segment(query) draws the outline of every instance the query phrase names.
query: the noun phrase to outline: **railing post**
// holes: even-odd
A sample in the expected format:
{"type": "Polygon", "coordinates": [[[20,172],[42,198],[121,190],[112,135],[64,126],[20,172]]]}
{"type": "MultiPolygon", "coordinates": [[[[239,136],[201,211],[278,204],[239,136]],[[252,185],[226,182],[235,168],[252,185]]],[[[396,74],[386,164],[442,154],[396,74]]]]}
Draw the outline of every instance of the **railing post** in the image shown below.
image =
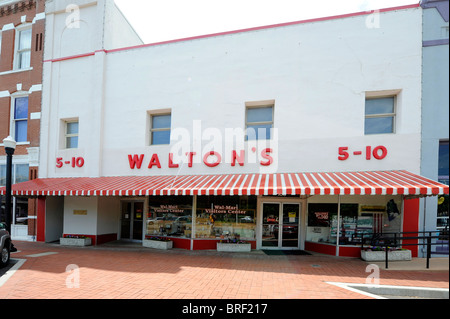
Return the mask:
{"type": "Polygon", "coordinates": [[[388,245],[386,244],[385,244],[385,268],[388,269],[388,251],[389,253],[388,249],[388,245]]]}
{"type": "Polygon", "coordinates": [[[429,269],[429,266],[431,254],[431,237],[427,237],[427,259],[426,268],[429,269]]]}

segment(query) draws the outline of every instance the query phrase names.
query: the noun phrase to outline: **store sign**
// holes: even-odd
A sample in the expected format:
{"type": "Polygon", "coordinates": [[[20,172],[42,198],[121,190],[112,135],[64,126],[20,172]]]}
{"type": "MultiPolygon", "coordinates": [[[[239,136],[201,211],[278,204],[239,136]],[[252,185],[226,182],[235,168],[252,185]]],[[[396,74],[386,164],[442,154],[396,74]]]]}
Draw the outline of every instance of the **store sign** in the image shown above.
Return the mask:
{"type": "Polygon", "coordinates": [[[66,166],[70,166],[74,168],[78,167],[79,168],[83,167],[85,163],[85,161],[83,157],[73,157],[70,159],[65,159],[61,157],[57,157],[59,158],[56,158],[56,166],[57,168],[61,168],[66,165],[66,166]]]}
{"type": "Polygon", "coordinates": [[[316,218],[320,220],[328,220],[328,214],[330,213],[326,212],[314,212],[316,218]]]}
{"type": "Polygon", "coordinates": [[[213,205],[213,208],[203,210],[207,213],[210,214],[245,214],[248,212],[247,211],[239,209],[238,205],[234,206],[224,205],[213,205]]]}
{"type": "Polygon", "coordinates": [[[388,155],[388,151],[386,147],[381,145],[374,147],[370,146],[366,146],[364,151],[359,149],[351,151],[350,152],[349,147],[339,147],[338,152],[339,155],[338,158],[340,161],[344,161],[350,158],[350,156],[359,156],[364,155],[366,160],[376,159],[377,160],[383,160],[388,155]]]}
{"type": "MultiPolygon", "coordinates": [[[[129,165],[131,169],[141,169],[145,164],[149,170],[154,167],[158,168],[162,168],[163,164],[170,168],[177,168],[182,164],[174,162],[174,154],[170,152],[166,163],[161,163],[160,157],[157,153],[153,153],[150,159],[144,154],[129,154],[128,159],[129,165]]],[[[203,164],[209,167],[215,167],[223,163],[221,153],[214,151],[203,153],[202,160],[203,164]]],[[[245,166],[245,151],[243,150],[238,153],[237,151],[233,150],[231,154],[231,162],[229,164],[233,167],[237,165],[241,166],[245,166]]],[[[262,159],[258,163],[263,166],[270,166],[274,161],[272,156],[270,155],[274,150],[267,148],[261,151],[260,155],[262,159]]],[[[188,167],[193,167],[194,163],[194,159],[198,154],[195,152],[185,152],[185,161],[188,165],[188,167]]],[[[257,151],[254,148],[253,151],[257,151]]]]}
{"type": "Polygon", "coordinates": [[[161,205],[159,206],[151,206],[151,209],[156,213],[183,213],[184,211],[185,210],[177,205],[161,205]]]}

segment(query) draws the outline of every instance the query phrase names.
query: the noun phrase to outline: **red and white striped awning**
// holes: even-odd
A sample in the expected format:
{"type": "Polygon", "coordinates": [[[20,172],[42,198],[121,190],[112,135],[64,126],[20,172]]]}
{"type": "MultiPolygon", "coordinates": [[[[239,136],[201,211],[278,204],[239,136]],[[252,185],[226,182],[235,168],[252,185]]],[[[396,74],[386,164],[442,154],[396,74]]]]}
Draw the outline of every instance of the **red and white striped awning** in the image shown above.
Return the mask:
{"type": "MultiPolygon", "coordinates": [[[[13,185],[12,194],[16,196],[144,196],[177,195],[378,195],[436,195],[449,194],[449,186],[445,185],[406,171],[370,171],[366,172],[327,172],[303,173],[248,174],[208,175],[174,176],[132,176],[91,178],[87,177],[71,178],[44,178],[13,185]]],[[[4,195],[5,191],[4,187],[0,189],[0,194],[4,195]]]]}

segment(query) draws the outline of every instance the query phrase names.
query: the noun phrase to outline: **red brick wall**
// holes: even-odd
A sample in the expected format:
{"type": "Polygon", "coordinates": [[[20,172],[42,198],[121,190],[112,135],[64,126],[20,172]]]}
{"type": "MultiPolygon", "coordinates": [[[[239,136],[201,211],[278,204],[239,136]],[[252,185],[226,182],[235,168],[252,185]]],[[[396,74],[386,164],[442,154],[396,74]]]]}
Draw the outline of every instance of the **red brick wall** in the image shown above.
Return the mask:
{"type": "MultiPolygon", "coordinates": [[[[45,24],[45,19],[38,19],[32,26],[31,61],[32,70],[3,74],[1,73],[13,70],[16,30],[8,30],[2,32],[1,58],[0,60],[0,92],[8,91],[11,94],[17,92],[17,84],[22,84],[22,91],[29,91],[32,86],[42,84],[43,54],[43,47],[45,24]]],[[[17,7],[13,4],[0,7],[0,30],[6,25],[12,24],[16,26],[22,25],[22,16],[26,16],[26,23],[32,23],[37,14],[45,11],[45,0],[33,0],[31,8],[28,7],[30,0],[17,2],[17,7]]],[[[0,97],[0,140],[8,136],[10,131],[11,103],[11,97],[0,97]]],[[[26,147],[39,147],[39,137],[40,119],[31,120],[28,116],[28,137],[29,145],[19,145],[14,153],[17,155],[23,155],[27,154],[26,147]]],[[[29,95],[29,113],[41,112],[41,91],[33,92],[29,95]]],[[[4,149],[0,147],[0,156],[5,156],[4,149]]]]}
{"type": "MultiPolygon", "coordinates": [[[[16,72],[9,72],[13,70],[16,35],[16,30],[12,29],[3,31],[1,39],[0,78],[0,92],[8,91],[10,95],[18,91],[16,86],[19,84],[23,85],[21,91],[29,92],[33,85],[41,85],[42,83],[45,19],[40,19],[33,21],[37,14],[45,12],[45,0],[23,0],[11,5],[6,5],[0,6],[0,31],[6,25],[12,24],[16,27],[24,23],[32,23],[31,50],[31,58],[30,62],[31,70],[16,72]],[[22,22],[22,16],[26,16],[25,22],[22,22]]],[[[30,144],[22,145],[18,145],[14,155],[27,155],[27,148],[32,147],[39,147],[40,129],[40,119],[30,119],[30,114],[41,112],[41,100],[42,96],[41,91],[36,91],[29,94],[27,140],[30,144]]],[[[5,97],[0,97],[0,142],[10,134],[11,110],[11,106],[12,100],[10,96],[5,97]]],[[[28,215],[32,217],[28,222],[28,233],[31,237],[36,235],[37,220],[33,217],[37,215],[37,211],[38,203],[36,199],[29,199],[28,204],[28,215]]],[[[30,167],[30,179],[36,178],[38,169],[37,167],[30,167]]],[[[5,156],[4,148],[0,146],[0,156],[5,156]]]]}

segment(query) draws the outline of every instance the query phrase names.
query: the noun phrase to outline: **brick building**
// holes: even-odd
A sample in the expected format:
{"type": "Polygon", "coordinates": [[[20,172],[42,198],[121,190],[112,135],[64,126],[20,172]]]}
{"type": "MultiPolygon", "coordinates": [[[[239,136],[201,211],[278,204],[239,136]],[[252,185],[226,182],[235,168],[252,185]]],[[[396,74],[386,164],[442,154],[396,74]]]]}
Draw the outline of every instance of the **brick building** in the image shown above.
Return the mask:
{"type": "MultiPolygon", "coordinates": [[[[6,167],[6,158],[2,140],[10,135],[18,142],[13,159],[13,170],[12,174],[13,184],[36,178],[38,173],[38,160],[39,156],[42,78],[45,20],[45,0],[26,0],[20,1],[0,0],[0,185],[5,185],[6,167]]],[[[12,220],[13,224],[11,228],[13,239],[34,240],[36,232],[35,221],[35,199],[16,197],[13,200],[14,215],[12,220]]],[[[0,218],[4,219],[4,196],[2,202],[2,212],[0,218]]]]}

